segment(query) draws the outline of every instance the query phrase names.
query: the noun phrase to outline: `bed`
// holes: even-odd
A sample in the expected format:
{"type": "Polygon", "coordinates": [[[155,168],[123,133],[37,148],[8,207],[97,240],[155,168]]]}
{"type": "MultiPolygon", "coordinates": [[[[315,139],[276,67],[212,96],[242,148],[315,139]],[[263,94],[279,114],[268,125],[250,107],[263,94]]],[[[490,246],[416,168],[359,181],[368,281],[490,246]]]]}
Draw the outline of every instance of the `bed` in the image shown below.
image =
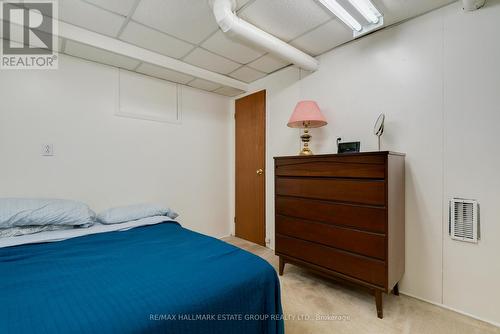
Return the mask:
{"type": "Polygon", "coordinates": [[[160,223],[132,228],[124,231],[112,231],[85,235],[54,242],[40,242],[0,248],[0,333],[187,333],[284,333],[280,295],[280,286],[275,270],[263,259],[219,240],[185,229],[172,220],[160,223]]]}

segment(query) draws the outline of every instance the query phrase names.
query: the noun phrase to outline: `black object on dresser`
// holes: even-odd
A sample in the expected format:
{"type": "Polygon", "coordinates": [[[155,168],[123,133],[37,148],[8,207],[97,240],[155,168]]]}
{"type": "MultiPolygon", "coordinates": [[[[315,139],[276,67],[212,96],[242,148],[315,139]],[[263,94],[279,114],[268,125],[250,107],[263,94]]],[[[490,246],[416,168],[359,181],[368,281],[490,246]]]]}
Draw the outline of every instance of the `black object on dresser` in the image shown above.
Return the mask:
{"type": "Polygon", "coordinates": [[[404,154],[384,151],[378,152],[305,156],[275,157],[275,245],[276,253],[279,257],[279,275],[283,274],[285,263],[290,263],[302,266],[329,277],[343,280],[366,287],[374,293],[378,317],[383,318],[382,293],[391,291],[398,296],[398,284],[404,272],[405,260],[405,187],[404,154]]]}

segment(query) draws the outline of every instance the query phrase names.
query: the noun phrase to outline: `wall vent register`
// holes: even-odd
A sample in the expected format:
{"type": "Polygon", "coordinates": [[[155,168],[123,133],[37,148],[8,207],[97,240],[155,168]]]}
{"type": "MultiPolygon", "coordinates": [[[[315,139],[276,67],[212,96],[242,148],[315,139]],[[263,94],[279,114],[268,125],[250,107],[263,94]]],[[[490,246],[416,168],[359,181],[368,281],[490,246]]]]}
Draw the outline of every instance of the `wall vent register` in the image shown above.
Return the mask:
{"type": "Polygon", "coordinates": [[[449,210],[449,233],[452,239],[469,242],[477,243],[479,238],[479,207],[477,201],[464,199],[455,198],[450,201],[449,210]]]}

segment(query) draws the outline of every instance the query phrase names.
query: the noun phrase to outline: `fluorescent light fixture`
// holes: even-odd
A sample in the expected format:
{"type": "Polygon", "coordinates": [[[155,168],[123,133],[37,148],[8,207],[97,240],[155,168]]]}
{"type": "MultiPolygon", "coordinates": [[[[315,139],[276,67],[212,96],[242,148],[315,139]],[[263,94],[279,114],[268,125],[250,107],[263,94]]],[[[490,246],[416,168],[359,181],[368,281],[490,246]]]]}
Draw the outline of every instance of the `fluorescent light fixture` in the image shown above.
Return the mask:
{"type": "Polygon", "coordinates": [[[377,24],[379,22],[380,18],[382,15],[371,2],[370,0],[349,0],[350,3],[355,7],[357,11],[361,13],[364,18],[369,22],[373,24],[377,24]]]}
{"type": "Polygon", "coordinates": [[[355,31],[360,32],[363,28],[361,24],[350,14],[335,0],[319,0],[322,4],[348,26],[355,31]]]}

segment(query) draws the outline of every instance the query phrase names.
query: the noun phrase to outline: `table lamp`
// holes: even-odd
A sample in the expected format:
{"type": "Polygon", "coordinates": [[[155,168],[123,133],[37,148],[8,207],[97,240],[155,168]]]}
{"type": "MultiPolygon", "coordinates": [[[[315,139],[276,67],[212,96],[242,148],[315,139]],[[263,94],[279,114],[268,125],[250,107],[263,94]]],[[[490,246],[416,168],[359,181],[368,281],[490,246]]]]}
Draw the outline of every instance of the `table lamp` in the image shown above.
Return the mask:
{"type": "Polygon", "coordinates": [[[309,143],[311,139],[311,135],[309,133],[309,128],[315,128],[323,126],[327,124],[327,122],[320,110],[319,107],[315,101],[302,101],[298,102],[290,119],[287,126],[293,128],[304,128],[304,134],[300,135],[303,143],[303,147],[299,154],[302,155],[313,155],[313,154],[309,147],[309,143]]]}

